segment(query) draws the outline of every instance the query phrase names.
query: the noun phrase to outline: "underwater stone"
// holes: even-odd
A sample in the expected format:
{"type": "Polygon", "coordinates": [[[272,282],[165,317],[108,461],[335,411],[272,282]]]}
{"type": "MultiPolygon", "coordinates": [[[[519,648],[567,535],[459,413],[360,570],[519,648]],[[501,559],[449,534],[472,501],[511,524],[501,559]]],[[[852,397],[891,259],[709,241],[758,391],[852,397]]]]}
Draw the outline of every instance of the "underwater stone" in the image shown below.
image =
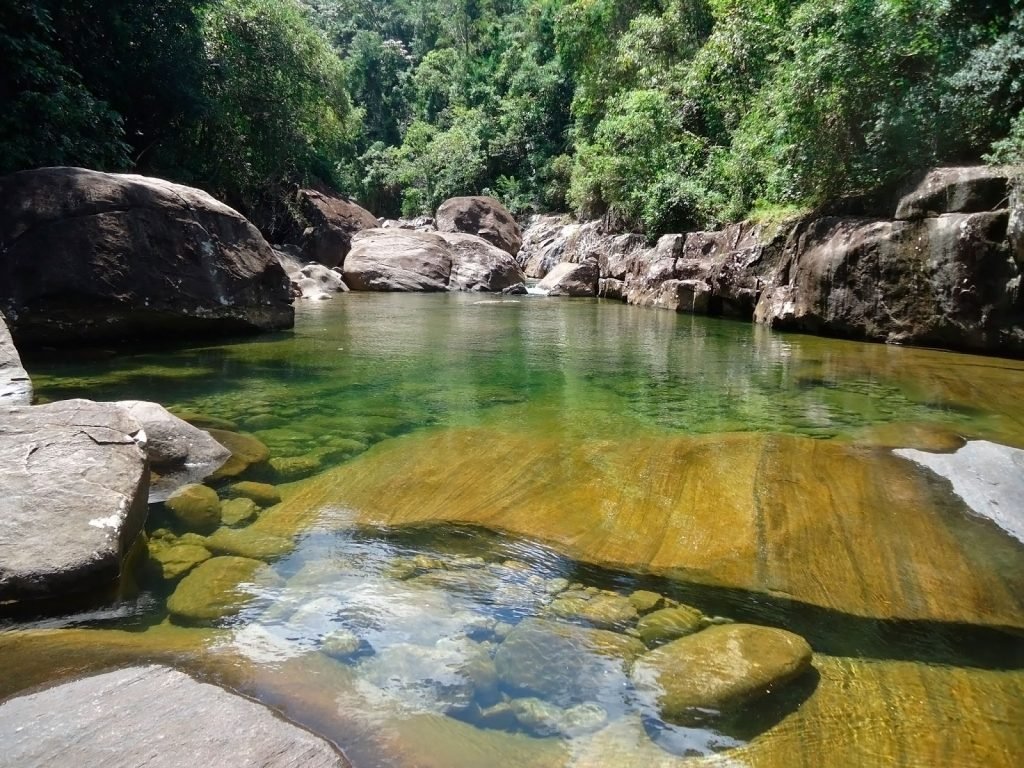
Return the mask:
{"type": "Polygon", "coordinates": [[[173,581],[183,576],[201,563],[211,558],[211,552],[204,547],[192,544],[177,544],[170,546],[154,546],[151,541],[149,551],[149,557],[160,567],[162,578],[169,581],[173,581]]]}
{"type": "Polygon", "coordinates": [[[224,556],[212,558],[200,564],[183,579],[169,598],[167,606],[172,618],[180,622],[191,624],[210,623],[235,614],[254,596],[256,589],[260,587],[278,586],[283,582],[266,564],[258,560],[243,557],[224,556]]]}
{"type": "Polygon", "coordinates": [[[220,503],[222,521],[225,525],[234,526],[247,523],[251,521],[257,516],[259,509],[253,500],[246,498],[237,498],[233,499],[225,500],[220,503]]]}
{"type": "Polygon", "coordinates": [[[220,500],[213,489],[199,484],[189,484],[177,490],[166,500],[165,504],[177,520],[190,531],[199,532],[208,532],[218,527],[221,522],[221,509],[220,500]]]}
{"type": "Polygon", "coordinates": [[[266,462],[270,457],[270,452],[266,445],[252,435],[216,429],[207,430],[213,438],[231,452],[231,458],[212,475],[215,479],[235,477],[246,471],[249,467],[266,462]]]}
{"type": "Polygon", "coordinates": [[[638,617],[637,611],[628,598],[613,592],[603,591],[592,592],[580,591],[562,592],[547,608],[551,614],[565,619],[582,621],[600,628],[610,629],[623,628],[635,623],[638,617]]]}
{"type": "Polygon", "coordinates": [[[339,629],[326,636],[323,640],[321,647],[321,651],[327,655],[337,659],[346,659],[355,655],[360,650],[360,639],[351,631],[344,629],[339,629]]]}
{"type": "Polygon", "coordinates": [[[681,724],[700,722],[708,713],[734,709],[775,691],[811,668],[812,650],[803,638],[785,630],[742,624],[712,626],[695,634],[674,641],[637,659],[630,675],[640,695],[651,698],[666,721],[681,724]]]}
{"type": "Polygon", "coordinates": [[[217,553],[235,555],[260,560],[269,560],[280,556],[292,550],[293,546],[292,542],[285,538],[260,532],[249,528],[237,529],[222,527],[207,537],[207,547],[217,553]]]}
{"type": "Polygon", "coordinates": [[[690,606],[680,605],[680,606],[659,610],[642,617],[639,621],[636,628],[640,637],[647,646],[651,647],[692,634],[702,629],[707,622],[701,611],[690,606]]]}
{"type": "Polygon", "coordinates": [[[652,591],[642,590],[637,590],[628,596],[629,601],[641,616],[664,607],[666,604],[665,598],[660,594],[652,591]]]}
{"type": "Polygon", "coordinates": [[[281,502],[281,494],[276,487],[269,484],[250,481],[243,481],[232,484],[229,488],[229,492],[235,496],[250,499],[261,507],[266,508],[281,502]]]}

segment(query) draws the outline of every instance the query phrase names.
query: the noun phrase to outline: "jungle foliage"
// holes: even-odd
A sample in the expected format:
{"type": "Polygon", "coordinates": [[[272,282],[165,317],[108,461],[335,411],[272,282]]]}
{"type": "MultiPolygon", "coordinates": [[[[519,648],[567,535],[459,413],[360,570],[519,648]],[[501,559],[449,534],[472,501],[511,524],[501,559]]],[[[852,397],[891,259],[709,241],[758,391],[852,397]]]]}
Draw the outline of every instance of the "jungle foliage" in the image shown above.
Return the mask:
{"type": "Polygon", "coordinates": [[[379,215],[430,213],[447,196],[485,192],[497,195],[514,211],[568,210],[653,234],[714,226],[758,211],[811,206],[834,196],[866,192],[894,182],[915,170],[939,163],[1024,161],[1024,0],[355,0],[7,0],[0,16],[0,172],[48,164],[74,164],[151,173],[201,186],[258,218],[295,184],[324,184],[355,197],[379,215]]]}

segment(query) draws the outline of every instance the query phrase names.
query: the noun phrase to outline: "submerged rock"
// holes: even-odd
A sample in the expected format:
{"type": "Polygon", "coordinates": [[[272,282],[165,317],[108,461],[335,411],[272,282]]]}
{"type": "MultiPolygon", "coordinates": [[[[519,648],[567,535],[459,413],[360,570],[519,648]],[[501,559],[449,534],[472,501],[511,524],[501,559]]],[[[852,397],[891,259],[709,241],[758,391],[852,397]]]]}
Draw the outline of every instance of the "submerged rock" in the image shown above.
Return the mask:
{"type": "Polygon", "coordinates": [[[655,611],[641,618],[637,624],[637,630],[645,645],[651,647],[698,632],[707,624],[707,619],[698,609],[684,605],[678,606],[655,611]]]}
{"type": "Polygon", "coordinates": [[[811,647],[800,637],[787,631],[751,625],[734,624],[712,627],[672,642],[639,658],[633,666],[631,677],[640,694],[653,697],[662,718],[670,722],[684,724],[699,722],[709,715],[741,707],[780,688],[809,669],[812,657],[811,647]]]}
{"type": "Polygon", "coordinates": [[[253,466],[262,464],[270,458],[270,452],[266,445],[252,435],[219,429],[208,429],[210,435],[231,452],[231,457],[211,476],[218,479],[234,477],[240,475],[253,466]]]}
{"type": "Polygon", "coordinates": [[[460,232],[478,236],[514,257],[518,252],[523,242],[521,230],[513,217],[497,199],[485,196],[473,196],[451,198],[442,203],[435,214],[437,230],[444,233],[460,232]]]}
{"type": "Polygon", "coordinates": [[[628,598],[613,592],[598,590],[591,592],[583,590],[569,590],[561,593],[547,608],[548,612],[560,618],[583,622],[604,629],[621,629],[636,623],[638,616],[637,610],[628,598]]]}
{"type": "Polygon", "coordinates": [[[70,597],[113,586],[121,574],[123,560],[141,531],[147,515],[148,476],[145,453],[145,434],[138,422],[117,406],[83,400],[69,400],[41,406],[0,406],[0,475],[3,487],[0,503],[0,602],[70,597]]]}
{"type": "Polygon", "coordinates": [[[167,498],[165,504],[174,516],[187,530],[200,533],[206,533],[215,529],[221,524],[221,504],[216,492],[211,488],[198,484],[190,484],[178,489],[167,498]]]}
{"type": "Polygon", "coordinates": [[[499,647],[494,658],[496,670],[502,685],[511,691],[525,696],[538,696],[565,707],[577,701],[598,699],[603,691],[612,690],[625,683],[625,672],[630,662],[645,651],[643,644],[634,638],[613,632],[540,619],[525,619],[513,629],[499,647]]]}
{"type": "Polygon", "coordinates": [[[32,400],[32,387],[30,379],[21,362],[20,357],[13,343],[3,315],[0,313],[0,407],[7,405],[30,405],[32,400]]]}
{"type": "Polygon", "coordinates": [[[216,553],[235,555],[243,557],[264,560],[276,558],[290,551],[293,547],[292,542],[285,538],[256,531],[251,528],[238,529],[226,528],[219,528],[207,537],[207,546],[216,553]]]}
{"type": "Polygon", "coordinates": [[[273,485],[250,481],[240,481],[229,486],[229,492],[238,497],[252,500],[255,504],[265,508],[280,503],[282,497],[279,490],[273,485]]]}
{"type": "Polygon", "coordinates": [[[608,722],[608,713],[596,703],[586,703],[564,709],[541,699],[528,697],[512,699],[508,705],[520,726],[538,736],[555,736],[574,737],[599,730],[608,722]]]}
{"type": "Polygon", "coordinates": [[[5,313],[15,338],[26,344],[70,345],[83,341],[219,333],[290,328],[295,320],[286,276],[268,244],[252,224],[235,211],[200,190],[142,176],[101,173],[78,168],[42,168],[0,177],[0,249],[5,255],[0,264],[0,310],[5,313]]]}
{"type": "Polygon", "coordinates": [[[192,544],[155,545],[151,541],[149,549],[149,556],[159,568],[162,578],[169,581],[175,580],[183,576],[201,563],[211,558],[211,552],[203,546],[192,544]]]}
{"type": "Polygon", "coordinates": [[[132,768],[143,765],[153,768],[176,768],[184,764],[256,768],[340,768],[348,764],[328,742],[287,722],[262,705],[165,667],[136,666],[69,682],[0,704],[0,738],[4,745],[4,763],[13,766],[106,766],[110,768],[132,768]]]}
{"type": "Polygon", "coordinates": [[[236,498],[220,501],[221,511],[221,519],[224,524],[228,526],[232,526],[243,525],[253,520],[258,514],[259,508],[253,500],[246,498],[236,498]]]}
{"type": "Polygon", "coordinates": [[[251,558],[228,556],[220,556],[206,560],[185,576],[167,601],[167,608],[173,619],[185,624],[207,624],[234,615],[257,594],[260,588],[281,585],[282,581],[265,563],[251,558]]]}

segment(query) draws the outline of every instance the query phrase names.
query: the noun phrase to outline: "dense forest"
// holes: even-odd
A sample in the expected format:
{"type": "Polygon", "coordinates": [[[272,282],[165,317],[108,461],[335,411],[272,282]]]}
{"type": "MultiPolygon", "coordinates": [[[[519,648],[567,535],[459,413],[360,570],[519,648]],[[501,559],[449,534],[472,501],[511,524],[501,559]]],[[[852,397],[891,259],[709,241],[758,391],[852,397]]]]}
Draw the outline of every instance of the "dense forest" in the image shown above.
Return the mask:
{"type": "Polygon", "coordinates": [[[840,195],[865,192],[898,180],[912,170],[943,162],[1020,161],[1024,154],[1024,0],[295,0],[5,0],[0,12],[0,173],[53,163],[142,172],[199,186],[237,206],[272,233],[276,212],[298,184],[331,187],[362,202],[378,215],[430,213],[447,196],[484,192],[496,195],[513,211],[568,210],[653,234],[709,227],[745,216],[774,216],[840,195]]]}

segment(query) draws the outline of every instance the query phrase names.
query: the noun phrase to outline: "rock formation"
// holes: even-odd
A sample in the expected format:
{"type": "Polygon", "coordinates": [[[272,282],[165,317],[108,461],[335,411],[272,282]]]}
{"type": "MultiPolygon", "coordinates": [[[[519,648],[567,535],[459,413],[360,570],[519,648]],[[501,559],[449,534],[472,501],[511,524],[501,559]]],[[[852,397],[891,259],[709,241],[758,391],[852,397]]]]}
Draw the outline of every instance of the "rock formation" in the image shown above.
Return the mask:
{"type": "Polygon", "coordinates": [[[28,375],[22,365],[20,357],[11,337],[2,313],[0,316],[0,407],[7,405],[30,405],[32,398],[32,386],[28,375]]]}
{"type": "Polygon", "coordinates": [[[512,216],[499,201],[491,197],[481,196],[451,198],[444,202],[437,210],[435,219],[438,232],[461,232],[476,235],[491,243],[514,257],[520,250],[523,240],[520,227],[512,216]]]}
{"type": "Polygon", "coordinates": [[[19,343],[59,345],[102,340],[291,328],[293,315],[287,278],[263,237],[243,216],[199,190],[148,177],[102,173],[76,168],[46,168],[0,177],[0,309],[5,313],[13,335],[19,343]]]}

